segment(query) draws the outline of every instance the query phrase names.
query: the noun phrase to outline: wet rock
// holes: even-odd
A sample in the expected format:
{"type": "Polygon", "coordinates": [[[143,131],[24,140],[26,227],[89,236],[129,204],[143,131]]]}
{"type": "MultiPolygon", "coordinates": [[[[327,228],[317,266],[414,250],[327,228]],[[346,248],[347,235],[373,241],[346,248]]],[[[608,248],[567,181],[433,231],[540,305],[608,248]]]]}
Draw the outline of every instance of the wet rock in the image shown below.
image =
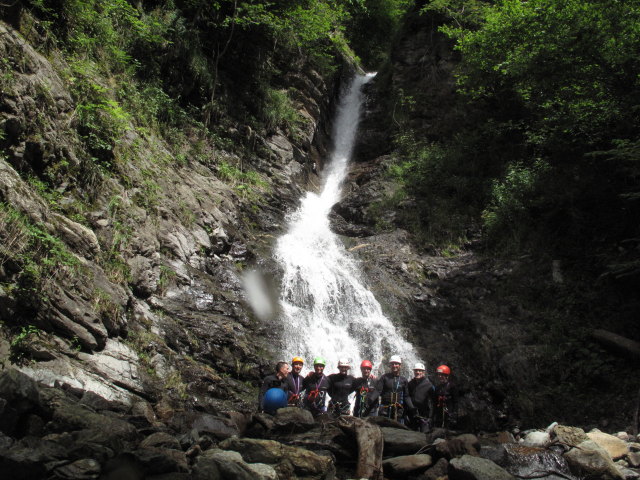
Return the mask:
{"type": "Polygon", "coordinates": [[[376,425],[380,427],[386,427],[400,429],[409,431],[410,430],[407,426],[400,423],[389,418],[380,416],[376,416],[372,417],[369,417],[365,420],[376,425]]]}
{"type": "Polygon", "coordinates": [[[453,438],[449,440],[441,440],[435,443],[435,448],[439,457],[443,457],[449,459],[466,454],[475,456],[479,456],[478,451],[480,447],[476,437],[472,435],[465,435],[460,438],[453,438]]]}
{"type": "Polygon", "coordinates": [[[264,464],[258,463],[248,463],[247,466],[255,475],[255,478],[259,480],[278,480],[278,475],[276,471],[272,466],[264,464]]]}
{"type": "Polygon", "coordinates": [[[88,228],[62,215],[55,213],[51,213],[51,219],[54,227],[54,231],[70,246],[73,251],[78,253],[88,259],[92,259],[100,253],[101,249],[97,238],[94,232],[88,228]]]}
{"type": "Polygon", "coordinates": [[[149,259],[141,255],[137,255],[127,261],[130,268],[131,281],[130,282],[135,294],[142,298],[146,298],[155,293],[158,289],[159,271],[155,270],[153,262],[149,259]]]}
{"type": "Polygon", "coordinates": [[[301,448],[288,446],[272,440],[248,439],[230,438],[219,444],[220,448],[236,451],[240,453],[245,462],[252,463],[264,463],[274,465],[280,476],[292,475],[328,479],[333,478],[335,468],[331,459],[301,448]]]}
{"type": "Polygon", "coordinates": [[[213,449],[205,452],[199,457],[193,471],[193,480],[253,480],[256,473],[249,469],[247,465],[243,460],[240,454],[236,452],[230,452],[217,449],[213,449]]]}
{"type": "Polygon", "coordinates": [[[324,451],[330,452],[334,455],[344,458],[352,458],[354,453],[353,444],[343,431],[335,425],[328,423],[305,432],[295,433],[280,433],[269,437],[279,441],[291,445],[311,450],[315,452],[324,451]]]}
{"type": "Polygon", "coordinates": [[[455,458],[449,462],[448,472],[449,480],[516,480],[511,474],[489,460],[483,458],[466,455],[459,458],[455,458]]]}
{"type": "Polygon", "coordinates": [[[471,454],[473,454],[469,452],[474,452],[477,456],[477,452],[480,448],[480,443],[478,439],[475,435],[467,433],[468,434],[463,434],[455,436],[454,439],[460,441],[464,444],[467,451],[471,454]]]}
{"type": "Polygon", "coordinates": [[[593,441],[588,440],[581,443],[563,455],[572,471],[579,475],[593,475],[603,480],[620,480],[624,477],[618,471],[615,465],[606,451],[593,441]]]}
{"type": "Polygon", "coordinates": [[[71,463],[54,469],[55,474],[57,478],[72,480],[84,480],[97,479],[101,472],[101,466],[95,459],[81,459],[71,463]]]}
{"type": "Polygon", "coordinates": [[[307,431],[316,426],[316,424],[312,414],[308,410],[294,407],[278,409],[274,421],[274,429],[292,432],[302,432],[307,431]]]}
{"type": "Polygon", "coordinates": [[[134,450],[132,453],[136,458],[146,473],[151,475],[156,474],[172,472],[188,472],[189,468],[186,455],[183,451],[167,448],[150,447],[134,450]]]}
{"type": "Polygon", "coordinates": [[[634,470],[632,470],[628,468],[622,467],[618,467],[619,472],[625,480],[635,480],[640,479],[640,473],[634,470]]]}
{"type": "Polygon", "coordinates": [[[386,427],[381,428],[384,440],[384,456],[396,455],[415,454],[427,444],[425,434],[423,433],[386,427]]]}
{"type": "Polygon", "coordinates": [[[629,463],[632,467],[636,468],[640,467],[640,452],[630,452],[627,457],[627,459],[629,463]]]}
{"type": "Polygon", "coordinates": [[[546,432],[534,431],[527,434],[521,442],[524,446],[533,447],[545,447],[551,443],[550,433],[546,432]]]}
{"type": "Polygon", "coordinates": [[[243,436],[247,429],[251,420],[251,415],[244,414],[239,412],[231,411],[226,413],[227,417],[233,422],[238,430],[240,436],[243,436]]]}
{"type": "Polygon", "coordinates": [[[448,472],[448,463],[449,463],[446,459],[442,458],[436,462],[434,466],[430,468],[425,472],[421,475],[416,478],[419,480],[441,480],[447,476],[448,472]]]}
{"type": "Polygon", "coordinates": [[[229,419],[208,414],[200,414],[194,419],[191,427],[200,434],[206,433],[211,435],[218,439],[223,440],[233,436],[237,436],[239,432],[234,422],[229,419]]]}
{"type": "Polygon", "coordinates": [[[530,447],[517,444],[505,444],[504,446],[506,455],[499,461],[494,462],[515,476],[521,478],[530,478],[546,474],[553,479],[566,477],[570,475],[569,467],[565,459],[559,454],[551,450],[535,447],[530,447]]]}
{"type": "Polygon", "coordinates": [[[140,447],[144,448],[153,447],[181,450],[181,446],[179,441],[173,436],[165,432],[157,432],[152,434],[146,438],[140,443],[140,447]]]}
{"type": "Polygon", "coordinates": [[[8,478],[26,479],[45,478],[44,473],[48,470],[47,465],[55,464],[66,458],[66,451],[62,446],[50,441],[44,440],[34,437],[27,437],[15,443],[8,451],[0,451],[0,478],[8,478]]]}
{"type": "Polygon", "coordinates": [[[161,474],[157,475],[147,476],[144,480],[192,480],[192,476],[191,473],[186,473],[172,472],[170,473],[161,474]]]}
{"type": "Polygon", "coordinates": [[[602,432],[596,429],[587,433],[588,438],[597,444],[606,451],[613,460],[620,459],[629,453],[629,447],[626,442],[612,435],[602,432]]]}
{"type": "Polygon", "coordinates": [[[383,461],[382,463],[385,476],[392,478],[403,478],[409,475],[421,473],[434,463],[430,455],[422,454],[410,455],[391,458],[383,461]]]}
{"type": "Polygon", "coordinates": [[[559,443],[571,446],[576,446],[585,441],[589,440],[589,439],[583,429],[575,427],[560,425],[556,425],[553,431],[555,436],[555,440],[559,443]]]}

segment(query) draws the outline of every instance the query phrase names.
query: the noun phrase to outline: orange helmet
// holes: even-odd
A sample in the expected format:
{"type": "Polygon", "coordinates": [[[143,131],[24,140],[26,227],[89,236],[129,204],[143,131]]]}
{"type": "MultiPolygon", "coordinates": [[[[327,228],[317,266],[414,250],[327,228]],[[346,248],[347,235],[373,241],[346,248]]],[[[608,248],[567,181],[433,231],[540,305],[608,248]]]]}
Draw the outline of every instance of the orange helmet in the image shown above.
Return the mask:
{"type": "Polygon", "coordinates": [[[436,373],[441,374],[450,375],[451,372],[449,367],[446,365],[441,365],[437,367],[436,372],[436,373]]]}
{"type": "Polygon", "coordinates": [[[373,367],[372,362],[368,360],[363,360],[360,366],[360,368],[368,368],[372,369],[373,367]]]}
{"type": "Polygon", "coordinates": [[[292,365],[296,363],[299,363],[304,364],[304,361],[302,357],[296,356],[295,358],[294,356],[291,362],[292,365]]]}

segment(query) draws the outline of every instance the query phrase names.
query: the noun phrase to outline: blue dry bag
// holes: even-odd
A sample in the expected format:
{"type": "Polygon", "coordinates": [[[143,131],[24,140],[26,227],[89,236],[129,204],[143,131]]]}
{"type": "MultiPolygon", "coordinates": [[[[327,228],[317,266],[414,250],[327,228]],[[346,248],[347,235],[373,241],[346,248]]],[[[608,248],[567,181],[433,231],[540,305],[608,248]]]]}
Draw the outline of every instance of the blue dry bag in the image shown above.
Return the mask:
{"type": "Polygon", "coordinates": [[[271,388],[265,392],[263,399],[263,406],[265,412],[271,414],[275,414],[276,410],[280,408],[286,407],[288,403],[287,393],[279,388],[271,388]]]}

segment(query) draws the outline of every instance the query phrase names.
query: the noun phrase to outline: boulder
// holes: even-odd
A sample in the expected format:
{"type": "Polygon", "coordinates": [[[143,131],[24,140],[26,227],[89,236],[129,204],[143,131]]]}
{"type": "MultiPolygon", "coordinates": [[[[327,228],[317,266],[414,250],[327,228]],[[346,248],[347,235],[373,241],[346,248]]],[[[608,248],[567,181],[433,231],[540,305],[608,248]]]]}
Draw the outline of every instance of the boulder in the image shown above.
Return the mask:
{"type": "Polygon", "coordinates": [[[186,455],[180,450],[166,448],[152,447],[138,449],[132,452],[136,458],[143,467],[146,474],[149,475],[173,472],[188,472],[189,468],[186,455]]]}
{"type": "Polygon", "coordinates": [[[255,473],[255,478],[258,480],[278,480],[278,475],[276,471],[272,466],[260,463],[246,463],[247,467],[253,472],[255,473]]]}
{"type": "Polygon", "coordinates": [[[640,452],[630,452],[627,457],[628,462],[630,466],[636,468],[640,467],[640,452]]]}
{"type": "Polygon", "coordinates": [[[400,429],[409,431],[410,430],[407,426],[400,423],[389,418],[380,416],[375,416],[373,417],[369,417],[365,420],[376,425],[380,427],[386,427],[400,429]]]}
{"type": "Polygon", "coordinates": [[[150,435],[146,438],[140,443],[140,447],[145,448],[152,447],[173,449],[177,450],[181,450],[181,446],[179,441],[173,436],[165,432],[157,432],[150,435]]]}
{"type": "Polygon", "coordinates": [[[419,478],[421,480],[442,480],[442,478],[446,478],[448,473],[448,462],[445,458],[441,458],[430,468],[422,474],[419,478]]]}
{"type": "Polygon", "coordinates": [[[551,442],[550,434],[547,432],[538,431],[534,431],[527,434],[521,442],[522,445],[532,447],[538,447],[543,448],[550,444],[551,442]]]}
{"type": "Polygon", "coordinates": [[[299,433],[278,433],[269,437],[280,442],[314,451],[327,451],[337,456],[344,458],[353,458],[356,446],[348,436],[334,423],[327,423],[310,430],[299,433]]]}
{"type": "Polygon", "coordinates": [[[386,427],[381,428],[384,440],[384,455],[387,456],[394,455],[415,454],[428,443],[426,441],[426,436],[424,433],[386,427]]]}
{"type": "Polygon", "coordinates": [[[600,430],[595,429],[587,433],[588,438],[597,444],[605,450],[613,460],[620,459],[629,453],[629,447],[626,442],[612,435],[600,431],[600,430]]]}
{"type": "Polygon", "coordinates": [[[243,460],[240,454],[236,452],[232,452],[215,449],[211,449],[199,456],[197,462],[194,467],[192,473],[193,480],[256,480],[259,478],[254,471],[251,470],[243,460]]]}
{"type": "Polygon", "coordinates": [[[553,475],[559,475],[566,477],[570,475],[570,469],[565,459],[558,453],[549,449],[525,446],[518,444],[504,444],[505,455],[501,461],[493,461],[497,464],[505,469],[511,474],[519,478],[532,478],[546,474],[549,474],[553,478],[558,478],[553,475]]]}
{"type": "Polygon", "coordinates": [[[453,438],[449,440],[443,440],[441,439],[434,443],[438,456],[449,459],[466,454],[475,456],[479,455],[478,451],[480,447],[476,437],[474,435],[466,434],[459,437],[453,438]]]}
{"type": "Polygon", "coordinates": [[[56,478],[73,480],[97,479],[101,472],[101,466],[97,461],[91,458],[75,460],[74,462],[55,468],[54,470],[56,478]]]}
{"type": "Polygon", "coordinates": [[[585,441],[589,439],[583,429],[575,427],[560,425],[556,425],[552,433],[555,435],[555,441],[562,444],[574,447],[585,441]]]}
{"type": "Polygon", "coordinates": [[[609,454],[597,444],[589,439],[581,443],[563,455],[572,470],[576,475],[587,475],[594,476],[603,480],[620,480],[624,478],[618,471],[609,454]]]}
{"type": "Polygon", "coordinates": [[[463,455],[462,457],[453,459],[449,463],[448,472],[449,480],[515,480],[515,477],[499,466],[489,460],[482,458],[469,455],[463,455]]]}
{"type": "Polygon", "coordinates": [[[195,429],[200,434],[206,433],[211,435],[220,440],[223,440],[239,434],[239,432],[235,422],[229,419],[208,414],[200,414],[193,420],[192,429],[195,429]]]}
{"type": "Polygon", "coordinates": [[[276,429],[291,432],[305,432],[316,426],[315,421],[311,412],[305,409],[293,407],[289,407],[287,408],[282,408],[277,411],[274,421],[274,426],[276,429]]]}
{"type": "Polygon", "coordinates": [[[430,455],[424,454],[419,454],[417,455],[409,455],[396,457],[385,460],[382,463],[385,476],[392,478],[401,478],[409,475],[421,473],[434,463],[430,455]]]}
{"type": "Polygon", "coordinates": [[[264,463],[274,465],[281,478],[288,478],[287,476],[308,477],[322,479],[333,479],[335,468],[331,459],[317,454],[305,449],[284,445],[278,442],[271,440],[237,438],[233,437],[221,442],[219,448],[239,452],[246,463],[264,463]]]}

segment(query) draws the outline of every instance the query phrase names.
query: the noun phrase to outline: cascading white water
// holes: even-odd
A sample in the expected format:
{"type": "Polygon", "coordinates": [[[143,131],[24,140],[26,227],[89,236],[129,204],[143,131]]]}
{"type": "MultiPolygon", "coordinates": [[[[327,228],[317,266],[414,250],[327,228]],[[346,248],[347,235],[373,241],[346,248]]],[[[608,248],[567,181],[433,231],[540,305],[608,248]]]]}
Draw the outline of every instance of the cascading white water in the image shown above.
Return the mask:
{"type": "MultiPolygon", "coordinates": [[[[406,366],[417,359],[412,345],[401,337],[392,323],[384,315],[379,303],[363,283],[357,262],[351,257],[338,237],[331,231],[328,216],[331,208],[340,198],[341,184],[344,179],[354,143],[360,114],[361,88],[374,75],[357,76],[341,100],[333,130],[334,147],[321,194],[307,193],[300,206],[288,219],[289,232],[278,240],[275,255],[284,272],[280,297],[280,303],[284,326],[284,358],[289,359],[299,354],[309,362],[316,356],[323,356],[327,361],[325,373],[336,372],[338,358],[347,358],[357,366],[362,359],[372,360],[376,371],[390,355],[400,354],[406,366]]],[[[358,369],[354,368],[353,374],[358,375],[358,369]]]]}

